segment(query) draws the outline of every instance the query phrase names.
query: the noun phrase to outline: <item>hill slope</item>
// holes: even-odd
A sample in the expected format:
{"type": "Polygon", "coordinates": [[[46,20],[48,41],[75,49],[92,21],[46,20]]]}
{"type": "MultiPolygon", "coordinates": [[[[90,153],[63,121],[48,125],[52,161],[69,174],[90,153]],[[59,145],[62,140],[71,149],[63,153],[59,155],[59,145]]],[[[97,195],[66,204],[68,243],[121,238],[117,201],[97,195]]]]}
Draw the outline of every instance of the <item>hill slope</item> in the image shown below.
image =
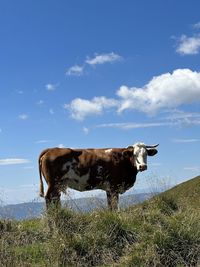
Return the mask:
{"type": "Polygon", "coordinates": [[[195,208],[200,208],[200,176],[198,176],[194,178],[180,184],[168,190],[161,194],[161,196],[163,196],[174,199],[177,203],[177,204],[181,206],[188,205],[195,208]]]}

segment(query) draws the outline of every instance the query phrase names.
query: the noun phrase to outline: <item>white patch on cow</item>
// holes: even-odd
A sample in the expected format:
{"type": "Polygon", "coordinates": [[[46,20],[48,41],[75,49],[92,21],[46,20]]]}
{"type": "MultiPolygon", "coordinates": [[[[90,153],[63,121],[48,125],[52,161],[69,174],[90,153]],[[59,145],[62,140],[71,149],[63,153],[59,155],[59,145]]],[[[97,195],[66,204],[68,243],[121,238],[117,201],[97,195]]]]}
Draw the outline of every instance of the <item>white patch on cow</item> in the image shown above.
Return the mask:
{"type": "Polygon", "coordinates": [[[112,151],[112,149],[107,149],[106,148],[105,153],[111,153],[112,151]]]}
{"type": "Polygon", "coordinates": [[[78,176],[75,172],[71,172],[71,174],[72,175],[65,177],[69,179],[67,183],[70,188],[80,191],[85,191],[88,185],[88,182],[90,175],[89,171],[87,174],[86,174],[82,176],[78,176]]]}
{"type": "Polygon", "coordinates": [[[73,165],[78,162],[74,159],[71,161],[69,161],[64,164],[63,163],[62,171],[71,170],[69,169],[73,168],[73,165]]]}
{"type": "Polygon", "coordinates": [[[79,176],[76,172],[75,170],[77,161],[74,159],[71,161],[69,161],[64,164],[62,168],[63,171],[67,171],[67,172],[62,178],[62,180],[66,180],[66,185],[71,188],[80,191],[85,191],[88,185],[88,181],[90,176],[90,172],[86,173],[85,175],[79,176]]]}

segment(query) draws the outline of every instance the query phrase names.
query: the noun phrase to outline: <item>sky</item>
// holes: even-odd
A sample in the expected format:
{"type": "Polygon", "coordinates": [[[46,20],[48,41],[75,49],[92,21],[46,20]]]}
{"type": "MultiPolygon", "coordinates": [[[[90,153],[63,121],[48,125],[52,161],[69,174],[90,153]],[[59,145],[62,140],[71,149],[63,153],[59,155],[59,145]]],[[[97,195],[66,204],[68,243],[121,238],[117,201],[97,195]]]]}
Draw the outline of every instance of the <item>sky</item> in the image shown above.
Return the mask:
{"type": "MultiPolygon", "coordinates": [[[[84,0],[57,0],[1,0],[0,5],[0,175],[0,200],[4,204],[43,200],[37,196],[39,189],[38,156],[43,149],[55,146],[77,148],[125,147],[140,141],[149,145],[159,143],[158,154],[148,159],[148,170],[138,174],[136,183],[132,190],[134,193],[172,186],[187,180],[200,174],[200,160],[199,156],[200,138],[200,2],[196,0],[191,1],[187,0],[150,1],[146,0],[84,0]]],[[[87,194],[70,191],[69,197],[79,197],[87,194]]]]}

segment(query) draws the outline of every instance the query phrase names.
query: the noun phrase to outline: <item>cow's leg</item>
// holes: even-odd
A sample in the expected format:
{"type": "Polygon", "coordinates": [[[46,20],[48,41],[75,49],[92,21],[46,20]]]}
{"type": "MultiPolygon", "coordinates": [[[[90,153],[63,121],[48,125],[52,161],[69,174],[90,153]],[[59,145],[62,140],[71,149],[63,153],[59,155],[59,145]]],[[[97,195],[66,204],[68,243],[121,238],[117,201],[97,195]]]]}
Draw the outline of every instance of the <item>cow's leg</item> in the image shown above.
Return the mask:
{"type": "Polygon", "coordinates": [[[60,207],[61,206],[60,199],[61,194],[58,189],[57,189],[55,185],[51,185],[51,183],[48,187],[48,189],[45,197],[46,203],[46,208],[48,209],[52,204],[57,207],[60,207]]]}
{"type": "Polygon", "coordinates": [[[113,191],[106,191],[107,194],[107,198],[108,208],[113,211],[114,210],[118,210],[118,208],[119,194],[117,192],[113,191]]]}
{"type": "Polygon", "coordinates": [[[48,187],[45,197],[46,207],[47,211],[48,209],[51,204],[52,199],[51,198],[51,194],[52,188],[49,184],[48,187]]]}
{"type": "Polygon", "coordinates": [[[57,191],[56,190],[53,194],[52,198],[52,202],[53,204],[56,208],[60,208],[61,206],[60,198],[61,194],[61,193],[57,191]]]}

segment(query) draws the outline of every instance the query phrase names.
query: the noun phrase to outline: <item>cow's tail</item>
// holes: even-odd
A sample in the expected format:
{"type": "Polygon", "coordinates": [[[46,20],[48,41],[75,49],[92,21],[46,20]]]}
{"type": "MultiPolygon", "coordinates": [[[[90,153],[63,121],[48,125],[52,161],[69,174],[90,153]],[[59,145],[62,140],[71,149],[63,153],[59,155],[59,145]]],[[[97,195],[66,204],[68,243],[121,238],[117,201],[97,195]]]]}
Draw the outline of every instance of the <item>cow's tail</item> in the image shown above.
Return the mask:
{"type": "Polygon", "coordinates": [[[44,188],[42,176],[43,176],[42,173],[42,158],[44,154],[49,150],[47,149],[43,151],[42,152],[39,157],[38,161],[39,169],[40,183],[40,194],[38,194],[42,197],[44,197],[44,188]]]}
{"type": "Polygon", "coordinates": [[[41,157],[40,155],[39,159],[39,163],[38,161],[39,165],[39,169],[40,183],[40,197],[44,197],[44,188],[42,176],[41,166],[42,168],[41,164],[42,166],[41,157]]]}

